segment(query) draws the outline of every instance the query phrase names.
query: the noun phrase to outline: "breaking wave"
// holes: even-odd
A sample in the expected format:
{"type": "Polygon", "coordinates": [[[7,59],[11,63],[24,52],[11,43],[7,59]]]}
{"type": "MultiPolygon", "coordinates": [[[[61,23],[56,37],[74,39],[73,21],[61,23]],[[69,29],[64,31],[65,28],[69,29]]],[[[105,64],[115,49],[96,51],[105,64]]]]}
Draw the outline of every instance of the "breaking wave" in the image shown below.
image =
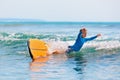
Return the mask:
{"type": "MultiPolygon", "coordinates": [[[[74,42],[76,38],[75,36],[63,35],[55,34],[57,35],[51,34],[46,34],[42,35],[44,34],[27,33],[11,33],[1,32],[0,35],[0,43],[1,48],[3,48],[10,51],[21,53],[26,53],[27,51],[27,40],[31,38],[35,39],[33,38],[41,39],[47,42],[51,43],[52,46],[53,44],[52,49],[65,49],[63,50],[67,49],[67,46],[70,45],[74,44],[74,42]]],[[[119,51],[120,47],[120,41],[119,37],[114,37],[116,38],[111,39],[111,37],[107,37],[107,38],[103,36],[102,38],[99,38],[95,40],[85,43],[85,44],[81,50],[82,52],[83,50],[83,52],[87,50],[88,51],[92,50],[93,48],[93,51],[91,52],[97,51],[110,50],[115,51],[119,51]]]]}

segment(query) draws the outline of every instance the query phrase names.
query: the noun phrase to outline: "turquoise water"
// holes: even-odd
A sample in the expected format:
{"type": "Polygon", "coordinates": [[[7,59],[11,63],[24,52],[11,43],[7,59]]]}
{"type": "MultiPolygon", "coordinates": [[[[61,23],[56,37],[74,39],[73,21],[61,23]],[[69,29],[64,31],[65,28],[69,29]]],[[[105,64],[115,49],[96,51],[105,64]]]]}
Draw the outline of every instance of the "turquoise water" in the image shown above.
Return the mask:
{"type": "MultiPolygon", "coordinates": [[[[54,22],[38,23],[40,22],[28,23],[30,22],[25,23],[21,22],[17,23],[12,22],[4,23],[1,22],[0,25],[0,80],[52,80],[120,80],[120,50],[120,23],[93,23],[87,23],[72,22],[74,23],[64,22],[58,23],[54,22]],[[71,53],[70,55],[62,54],[56,54],[49,56],[46,60],[46,58],[41,61],[40,60],[36,61],[32,61],[29,54],[27,46],[27,40],[31,38],[35,38],[40,39],[47,41],[53,41],[57,44],[62,45],[57,41],[67,43],[71,46],[76,38],[80,28],[82,28],[82,25],[86,27],[88,31],[88,37],[93,36],[101,32],[102,36],[93,41],[89,42],[86,43],[80,51],[75,53],[71,53]]],[[[57,47],[59,46],[54,46],[57,47]]]]}

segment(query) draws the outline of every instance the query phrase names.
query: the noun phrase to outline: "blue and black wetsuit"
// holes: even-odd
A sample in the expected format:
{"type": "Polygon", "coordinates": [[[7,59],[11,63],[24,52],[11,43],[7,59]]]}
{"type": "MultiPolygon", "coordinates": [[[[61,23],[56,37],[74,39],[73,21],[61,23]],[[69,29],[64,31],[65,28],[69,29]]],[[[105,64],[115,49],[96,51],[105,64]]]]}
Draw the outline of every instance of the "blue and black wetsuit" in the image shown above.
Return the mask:
{"type": "Polygon", "coordinates": [[[69,48],[67,52],[70,53],[72,51],[79,51],[82,47],[85,42],[92,40],[98,37],[96,36],[94,36],[90,38],[83,38],[82,36],[82,32],[80,32],[77,37],[76,41],[75,41],[74,45],[67,47],[69,48]]]}

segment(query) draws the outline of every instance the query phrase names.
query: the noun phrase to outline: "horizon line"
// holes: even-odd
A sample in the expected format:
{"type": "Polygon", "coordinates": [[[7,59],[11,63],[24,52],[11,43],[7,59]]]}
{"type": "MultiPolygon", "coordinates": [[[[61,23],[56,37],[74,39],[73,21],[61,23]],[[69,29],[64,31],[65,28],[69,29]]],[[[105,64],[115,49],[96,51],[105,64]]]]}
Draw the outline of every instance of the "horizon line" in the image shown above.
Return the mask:
{"type": "Polygon", "coordinates": [[[108,22],[106,23],[111,22],[120,23],[120,21],[96,21],[98,20],[94,21],[73,21],[69,20],[71,21],[65,20],[51,20],[53,21],[47,20],[39,19],[25,18],[0,18],[0,22],[68,22],[75,23],[73,22],[80,23],[78,22],[82,23],[86,22],[84,23],[91,23],[96,22],[99,23],[97,22],[103,23],[105,23],[108,22]]]}

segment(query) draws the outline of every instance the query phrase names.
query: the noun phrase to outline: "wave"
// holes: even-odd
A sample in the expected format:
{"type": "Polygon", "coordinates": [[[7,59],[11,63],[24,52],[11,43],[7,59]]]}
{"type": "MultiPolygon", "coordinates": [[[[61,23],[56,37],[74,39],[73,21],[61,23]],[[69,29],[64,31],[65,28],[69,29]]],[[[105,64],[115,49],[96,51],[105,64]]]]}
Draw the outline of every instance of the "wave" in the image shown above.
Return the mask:
{"type": "Polygon", "coordinates": [[[91,47],[91,46],[96,48],[96,50],[106,49],[110,50],[120,48],[120,41],[118,40],[112,40],[108,41],[101,41],[97,42],[97,41],[90,42],[85,45],[85,47],[91,47]]]}
{"type": "MultiPolygon", "coordinates": [[[[7,50],[15,52],[14,51],[21,53],[26,53],[27,51],[27,40],[31,38],[32,38],[35,39],[33,38],[41,39],[47,42],[51,43],[52,47],[52,49],[65,49],[63,50],[67,49],[68,44],[69,45],[73,45],[76,37],[74,36],[65,35],[55,34],[43,34],[27,33],[11,33],[1,32],[0,35],[0,45],[1,43],[0,47],[3,48],[5,48],[7,50]]],[[[116,38],[107,37],[108,38],[104,37],[106,38],[102,37],[104,38],[99,38],[93,41],[88,42],[84,44],[84,45],[80,51],[83,52],[81,51],[86,52],[84,51],[91,52],[100,51],[102,52],[103,50],[110,51],[120,51],[120,39],[118,37],[116,38]]]]}

